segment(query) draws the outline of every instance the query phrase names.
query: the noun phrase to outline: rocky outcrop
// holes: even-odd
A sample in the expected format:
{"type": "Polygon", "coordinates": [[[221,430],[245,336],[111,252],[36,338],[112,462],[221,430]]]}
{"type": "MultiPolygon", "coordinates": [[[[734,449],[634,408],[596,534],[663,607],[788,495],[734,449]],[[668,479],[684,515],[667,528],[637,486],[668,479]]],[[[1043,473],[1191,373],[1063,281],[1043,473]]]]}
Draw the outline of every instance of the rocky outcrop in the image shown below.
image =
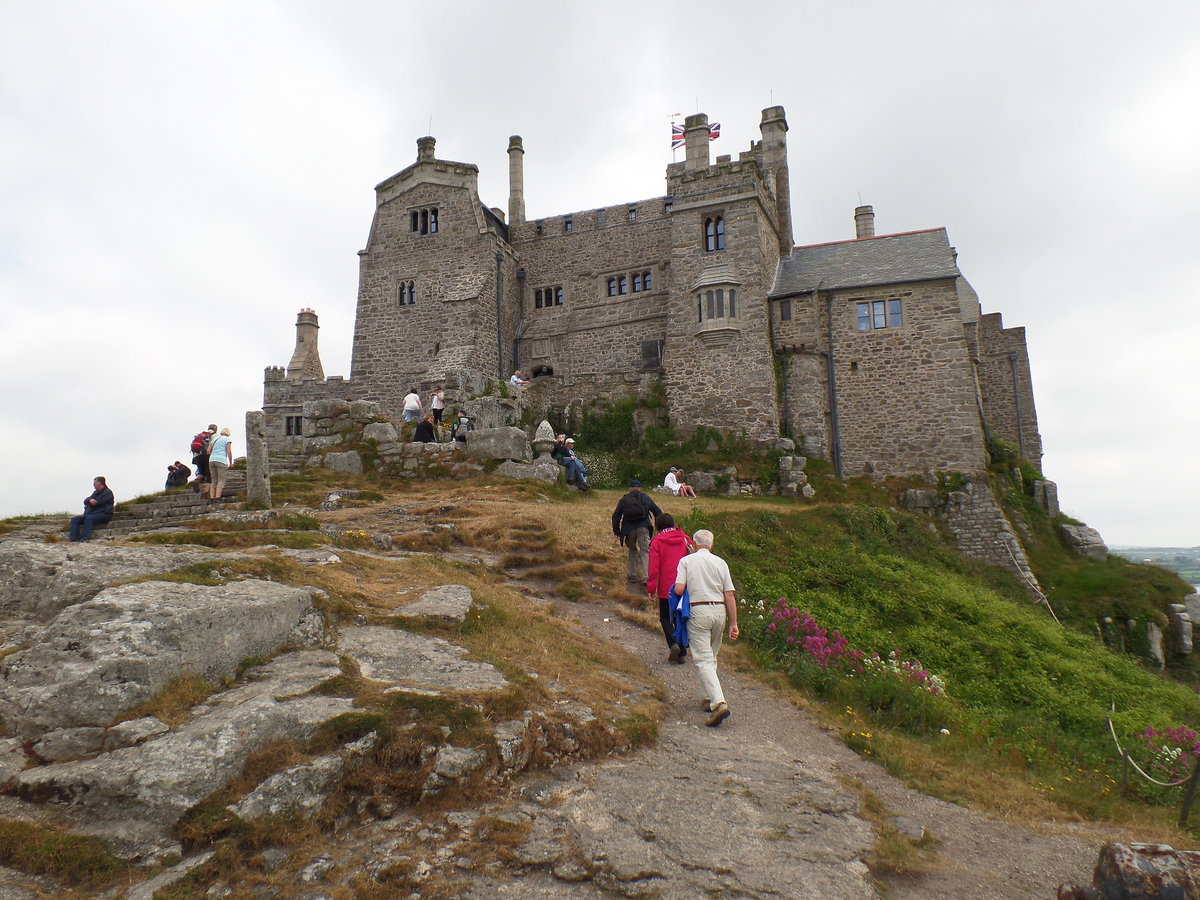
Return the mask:
{"type": "Polygon", "coordinates": [[[450,691],[497,691],[505,688],[509,683],[491,664],[464,659],[467,650],[444,640],[379,626],[363,626],[343,630],[338,641],[339,650],[356,661],[363,677],[392,685],[394,689],[414,690],[427,693],[440,693],[450,691]]]}
{"type": "Polygon", "coordinates": [[[1061,524],[1060,533],[1069,548],[1077,554],[1093,559],[1102,561],[1107,558],[1108,549],[1102,537],[1098,531],[1085,525],[1061,524]]]}
{"type": "Polygon", "coordinates": [[[69,607],[45,627],[27,636],[29,648],[7,657],[0,671],[0,716],[7,732],[31,741],[61,729],[102,729],[123,713],[148,700],[177,677],[191,675],[216,684],[233,677],[245,658],[270,656],[283,646],[311,644],[313,626],[321,623],[309,591],[270,582],[244,581],[216,587],[152,581],[106,589],[90,600],[69,607]]]}
{"type": "Polygon", "coordinates": [[[90,599],[107,585],[161,572],[170,572],[198,562],[209,561],[221,555],[194,548],[146,547],[99,545],[91,543],[41,543],[26,541],[0,541],[0,616],[46,621],[67,607],[90,599]]]}
{"type": "Polygon", "coordinates": [[[467,433],[467,454],[478,459],[513,460],[519,462],[530,463],[533,459],[530,443],[524,431],[511,425],[492,428],[477,428],[467,433]]]}
{"type": "Polygon", "coordinates": [[[103,837],[126,855],[155,858],[178,850],[168,832],[187,810],[238,775],[250,754],[276,740],[302,741],[311,738],[321,724],[352,709],[352,700],[306,694],[320,683],[340,673],[335,654],[324,651],[304,651],[286,654],[253,672],[257,679],[218,695],[203,705],[191,720],[176,730],[139,746],[117,750],[98,758],[53,764],[24,771],[8,781],[9,791],[24,800],[57,804],[73,814],[79,831],[103,837]]]}

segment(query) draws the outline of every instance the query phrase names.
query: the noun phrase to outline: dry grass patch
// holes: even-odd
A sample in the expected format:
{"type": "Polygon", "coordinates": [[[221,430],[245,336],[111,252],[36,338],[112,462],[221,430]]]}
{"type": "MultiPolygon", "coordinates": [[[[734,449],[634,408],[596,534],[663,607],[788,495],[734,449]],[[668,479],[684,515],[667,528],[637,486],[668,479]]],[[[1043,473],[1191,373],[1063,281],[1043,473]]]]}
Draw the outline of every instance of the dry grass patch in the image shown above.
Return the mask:
{"type": "Polygon", "coordinates": [[[76,835],[51,826],[16,820],[0,820],[0,863],[23,873],[52,877],[76,888],[98,889],[129,881],[132,870],[129,864],[111,854],[97,838],[76,835]]]}
{"type": "Polygon", "coordinates": [[[152,716],[173,727],[181,724],[189,719],[194,708],[217,692],[218,688],[198,676],[182,676],[173,680],[152,698],[122,714],[114,723],[152,716]]]}
{"type": "Polygon", "coordinates": [[[859,796],[862,803],[861,814],[872,823],[875,833],[875,842],[865,861],[874,876],[914,876],[928,873],[937,868],[939,841],[926,830],[918,840],[906,835],[897,825],[897,814],[890,810],[877,795],[858,779],[842,777],[841,781],[859,796]]]}

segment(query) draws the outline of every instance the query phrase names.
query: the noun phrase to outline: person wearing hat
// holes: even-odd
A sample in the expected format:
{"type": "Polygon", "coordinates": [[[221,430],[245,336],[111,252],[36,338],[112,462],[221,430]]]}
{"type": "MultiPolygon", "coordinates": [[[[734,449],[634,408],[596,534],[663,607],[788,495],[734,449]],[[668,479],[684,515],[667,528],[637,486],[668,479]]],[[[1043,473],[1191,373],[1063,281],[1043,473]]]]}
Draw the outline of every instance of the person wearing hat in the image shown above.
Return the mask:
{"type": "Polygon", "coordinates": [[[649,546],[651,534],[651,516],[660,516],[662,512],[650,497],[642,492],[640,479],[632,479],[629,492],[620,499],[612,515],[612,530],[618,541],[618,546],[625,545],[628,550],[628,583],[639,585],[639,589],[647,583],[649,546]]]}
{"type": "Polygon", "coordinates": [[[678,480],[683,473],[682,469],[672,466],[669,471],[664,480],[663,486],[669,490],[673,495],[693,498],[697,498],[693,487],[678,480]]]}
{"type": "Polygon", "coordinates": [[[581,492],[589,490],[589,486],[586,479],[587,469],[574,453],[575,440],[571,438],[564,438],[561,434],[551,455],[566,469],[566,479],[568,484],[575,484],[581,492]]]}

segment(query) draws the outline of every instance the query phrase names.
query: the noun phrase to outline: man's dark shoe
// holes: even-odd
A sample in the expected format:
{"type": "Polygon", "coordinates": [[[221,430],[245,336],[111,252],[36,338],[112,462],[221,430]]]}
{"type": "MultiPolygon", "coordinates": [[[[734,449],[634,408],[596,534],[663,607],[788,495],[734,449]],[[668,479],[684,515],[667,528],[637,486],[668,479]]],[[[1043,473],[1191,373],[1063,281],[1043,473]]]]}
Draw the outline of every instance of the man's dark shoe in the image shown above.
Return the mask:
{"type": "Polygon", "coordinates": [[[668,659],[670,662],[677,663],[681,662],[681,657],[683,653],[683,648],[677,644],[671,644],[669,650],[668,659]]]}
{"type": "Polygon", "coordinates": [[[722,701],[712,707],[712,711],[706,722],[706,726],[713,727],[718,726],[730,715],[730,711],[726,702],[722,701]]]}

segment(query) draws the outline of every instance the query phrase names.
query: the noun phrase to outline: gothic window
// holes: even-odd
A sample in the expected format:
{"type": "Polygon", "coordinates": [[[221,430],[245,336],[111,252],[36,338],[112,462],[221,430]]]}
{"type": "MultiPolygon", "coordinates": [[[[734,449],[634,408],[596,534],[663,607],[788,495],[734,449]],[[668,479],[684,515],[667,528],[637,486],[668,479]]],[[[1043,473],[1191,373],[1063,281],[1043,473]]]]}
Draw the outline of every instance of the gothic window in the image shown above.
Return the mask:
{"type": "Polygon", "coordinates": [[[410,211],[410,231],[422,235],[435,234],[438,230],[438,210],[435,206],[423,209],[410,211]]]}
{"type": "Polygon", "coordinates": [[[607,296],[612,297],[617,295],[617,279],[613,277],[607,280],[607,296]]]}
{"type": "Polygon", "coordinates": [[[725,229],[722,216],[706,218],[704,226],[704,248],[706,252],[711,252],[725,249],[725,229]]]}
{"type": "Polygon", "coordinates": [[[888,300],[861,301],[856,303],[856,314],[857,330],[864,331],[895,327],[903,325],[902,302],[898,298],[888,300]]]}
{"type": "Polygon", "coordinates": [[[698,308],[698,321],[702,322],[716,319],[731,318],[736,316],[736,289],[715,288],[697,292],[698,308]]]}
{"type": "Polygon", "coordinates": [[[643,289],[643,280],[642,273],[633,273],[632,278],[632,290],[635,292],[641,292],[643,289]]]}
{"type": "Polygon", "coordinates": [[[537,289],[535,292],[535,309],[548,309],[554,306],[560,306],[564,304],[564,291],[562,286],[551,288],[537,289]]]}
{"type": "Polygon", "coordinates": [[[644,290],[649,291],[652,289],[651,280],[651,273],[647,271],[643,273],[643,282],[644,290]]]}
{"type": "Polygon", "coordinates": [[[401,280],[398,285],[397,305],[400,307],[415,305],[416,293],[414,281],[405,281],[401,280]]]}
{"type": "Polygon", "coordinates": [[[295,415],[285,416],[285,436],[301,436],[303,432],[303,416],[295,415]]]}
{"type": "Polygon", "coordinates": [[[624,275],[618,276],[617,280],[618,294],[623,295],[628,293],[628,278],[624,275]]]}

